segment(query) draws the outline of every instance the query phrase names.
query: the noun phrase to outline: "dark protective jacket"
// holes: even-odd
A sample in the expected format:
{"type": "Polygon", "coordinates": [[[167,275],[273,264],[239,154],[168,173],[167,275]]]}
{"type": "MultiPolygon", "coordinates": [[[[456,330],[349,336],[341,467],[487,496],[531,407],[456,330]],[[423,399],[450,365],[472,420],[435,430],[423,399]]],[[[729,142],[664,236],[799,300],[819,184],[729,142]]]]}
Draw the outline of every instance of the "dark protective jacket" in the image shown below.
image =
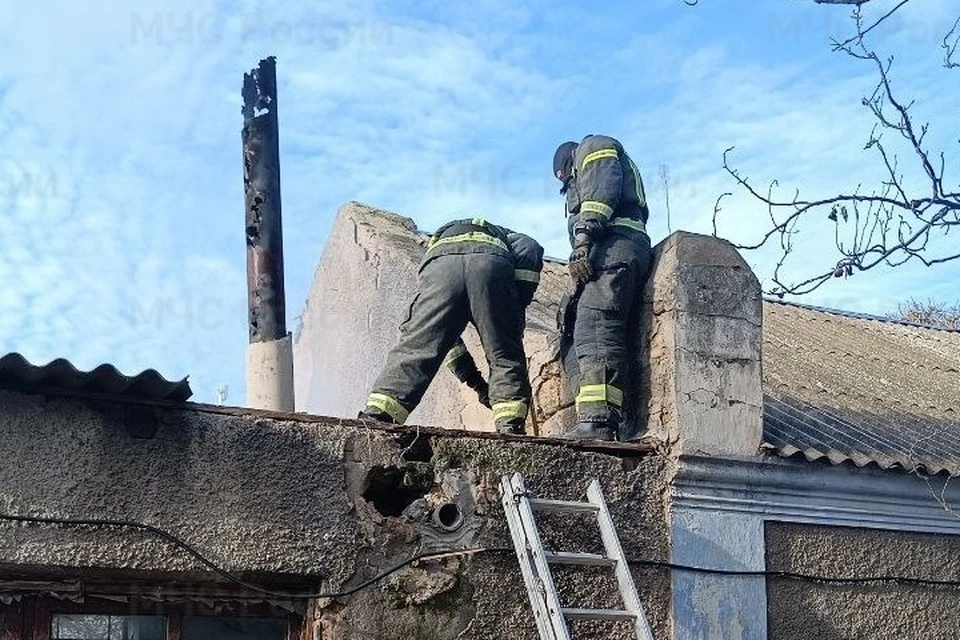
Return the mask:
{"type": "Polygon", "coordinates": [[[566,190],[566,209],[571,242],[576,229],[584,222],[634,239],[641,233],[645,233],[645,225],[649,215],[642,179],[638,169],[619,141],[604,135],[589,135],[578,145],[574,153],[573,178],[566,190]]]}
{"type": "Polygon", "coordinates": [[[441,255],[477,253],[490,253],[504,256],[510,259],[514,267],[514,279],[522,305],[526,307],[532,300],[538,286],[543,264],[543,247],[530,237],[507,228],[490,223],[481,218],[472,218],[452,221],[439,228],[428,240],[428,248],[419,268],[421,269],[432,260],[441,255]]]}
{"type": "MultiPolygon", "coordinates": [[[[368,407],[388,414],[400,424],[419,402],[447,354],[451,369],[467,373],[468,360],[455,356],[466,354],[460,336],[468,322],[472,322],[479,333],[490,368],[489,395],[496,425],[521,429],[528,410],[530,388],[522,342],[525,309],[536,290],[542,265],[543,248],[529,237],[477,218],[454,221],[443,226],[429,239],[427,251],[420,265],[419,291],[401,328],[401,340],[391,351],[367,401],[368,407]]],[[[473,372],[477,367],[470,357],[473,372]]]]}

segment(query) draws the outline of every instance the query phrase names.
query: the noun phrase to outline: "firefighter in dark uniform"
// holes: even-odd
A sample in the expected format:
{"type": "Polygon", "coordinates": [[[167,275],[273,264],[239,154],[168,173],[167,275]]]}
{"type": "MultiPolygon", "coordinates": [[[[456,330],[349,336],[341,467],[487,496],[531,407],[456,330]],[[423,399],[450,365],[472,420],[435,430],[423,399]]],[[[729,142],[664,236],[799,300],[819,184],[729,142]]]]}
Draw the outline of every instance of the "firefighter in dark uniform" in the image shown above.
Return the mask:
{"type": "Polygon", "coordinates": [[[602,135],[588,135],[579,144],[571,141],[561,144],[554,156],[554,174],[563,184],[560,193],[565,195],[569,236],[573,249],[567,266],[576,287],[561,315],[565,317],[561,350],[568,379],[576,392],[577,425],[564,435],[571,438],[630,439],[635,435],[633,398],[636,380],[634,343],[641,293],[650,268],[652,247],[645,229],[649,214],[641,177],[637,168],[618,140],[602,135]]]}
{"type": "Polygon", "coordinates": [[[544,249],[530,237],[490,223],[480,218],[453,221],[443,226],[429,239],[427,251],[420,265],[418,292],[400,329],[400,341],[389,353],[386,364],[375,383],[360,417],[401,424],[419,403],[444,360],[458,378],[476,391],[479,399],[492,409],[495,425],[501,433],[523,434],[531,392],[522,338],[525,325],[525,312],[538,285],[544,249]],[[476,327],[489,367],[489,385],[485,382],[460,337],[469,322],[476,327]]]}

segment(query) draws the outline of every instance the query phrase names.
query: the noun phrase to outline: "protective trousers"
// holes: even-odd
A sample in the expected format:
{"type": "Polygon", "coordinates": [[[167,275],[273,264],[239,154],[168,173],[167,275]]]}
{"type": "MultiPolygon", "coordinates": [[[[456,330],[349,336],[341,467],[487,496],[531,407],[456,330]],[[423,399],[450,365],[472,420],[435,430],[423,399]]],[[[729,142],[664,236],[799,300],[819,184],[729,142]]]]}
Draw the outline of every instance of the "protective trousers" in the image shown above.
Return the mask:
{"type": "Polygon", "coordinates": [[[609,232],[596,242],[589,255],[596,275],[578,290],[569,301],[570,308],[561,311],[563,327],[560,347],[562,362],[571,388],[576,390],[576,407],[579,422],[605,423],[617,429],[621,440],[627,440],[636,433],[636,392],[638,376],[639,337],[638,332],[641,295],[650,269],[651,258],[650,241],[645,235],[636,239],[609,232]]]}
{"type": "Polygon", "coordinates": [[[525,421],[531,391],[522,339],[525,310],[519,301],[514,281],[514,266],[508,257],[486,253],[439,255],[420,268],[419,291],[410,307],[408,318],[400,325],[401,339],[390,353],[368,399],[368,405],[390,414],[396,422],[403,423],[409,413],[418,405],[448,352],[455,344],[469,321],[476,327],[489,367],[489,396],[496,426],[522,426],[525,421]]]}

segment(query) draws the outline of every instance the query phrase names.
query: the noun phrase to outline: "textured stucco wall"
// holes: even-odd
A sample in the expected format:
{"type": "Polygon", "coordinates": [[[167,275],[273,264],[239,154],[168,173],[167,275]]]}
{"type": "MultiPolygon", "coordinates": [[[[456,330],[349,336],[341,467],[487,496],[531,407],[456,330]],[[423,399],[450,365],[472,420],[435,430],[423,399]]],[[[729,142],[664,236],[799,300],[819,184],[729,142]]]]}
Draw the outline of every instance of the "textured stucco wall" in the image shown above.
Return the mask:
{"type": "MultiPolygon", "coordinates": [[[[898,584],[887,582],[864,584],[833,584],[768,577],[768,637],[772,640],[891,638],[934,640],[954,640],[960,636],[960,592],[957,588],[898,584]]],[[[960,581],[960,537],[934,534],[915,534],[861,529],[788,524],[769,522],[766,526],[767,569],[833,577],[899,576],[937,580],[960,581]]]]}
{"type": "MultiPolygon", "coordinates": [[[[154,525],[179,536],[230,572],[303,581],[332,592],[352,587],[420,551],[470,547],[509,548],[409,567],[351,597],[319,601],[315,623],[323,640],[370,639],[536,638],[536,631],[502,513],[497,486],[501,474],[520,470],[531,490],[545,497],[581,499],[588,479],[600,477],[629,558],[663,560],[669,557],[664,499],[670,464],[666,459],[600,446],[593,451],[543,441],[419,432],[414,429],[401,433],[349,421],[247,412],[237,416],[216,407],[170,408],[0,392],[0,513],[132,520],[154,525]],[[448,501],[459,505],[466,518],[460,530],[445,532],[432,523],[433,508],[448,501]],[[156,419],[157,429],[153,438],[135,439],[127,429],[156,419]]],[[[80,577],[92,570],[125,569],[127,579],[156,573],[213,581],[220,580],[182,551],[145,533],[125,530],[0,522],[0,566],[5,576],[35,576],[59,568],[58,575],[80,577]]],[[[664,572],[637,565],[633,570],[658,637],[669,636],[669,578],[664,572]]],[[[586,534],[592,527],[543,522],[547,537],[569,551],[596,541],[586,534]]],[[[610,594],[598,576],[561,581],[563,593],[610,594]]],[[[608,625],[585,629],[580,638],[629,638],[608,625]]]]}
{"type": "MultiPolygon", "coordinates": [[[[386,358],[386,350],[396,342],[397,328],[404,318],[415,293],[417,266],[423,251],[412,220],[391,214],[381,213],[357,203],[348,203],[339,210],[323,251],[294,340],[295,397],[297,410],[319,415],[354,417],[364,407],[366,396],[386,358]]],[[[412,418],[416,422],[436,425],[452,418],[455,414],[439,415],[427,411],[435,394],[456,397],[455,380],[438,377],[423,406],[412,418]]]]}
{"type": "MultiPolygon", "coordinates": [[[[196,545],[229,570],[280,571],[329,576],[335,583],[346,579],[357,552],[352,543],[359,533],[356,521],[345,517],[354,508],[343,489],[344,459],[351,440],[351,430],[260,419],[229,419],[221,415],[118,404],[92,405],[78,401],[0,392],[0,512],[59,517],[125,518],[159,526],[196,545]],[[143,414],[160,422],[152,439],[132,438],[125,426],[144,419],[143,414]],[[342,549],[347,562],[332,564],[327,559],[342,549]]],[[[0,563],[102,567],[184,571],[200,568],[186,554],[148,534],[117,530],[71,529],[43,526],[19,526],[0,523],[0,563]]]]}

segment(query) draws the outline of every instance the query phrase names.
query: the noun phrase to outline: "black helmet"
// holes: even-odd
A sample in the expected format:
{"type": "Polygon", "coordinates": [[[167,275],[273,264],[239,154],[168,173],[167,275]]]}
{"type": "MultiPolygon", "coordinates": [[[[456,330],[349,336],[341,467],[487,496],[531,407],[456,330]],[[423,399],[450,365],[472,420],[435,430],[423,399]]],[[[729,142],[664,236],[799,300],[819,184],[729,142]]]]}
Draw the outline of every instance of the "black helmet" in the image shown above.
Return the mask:
{"type": "Polygon", "coordinates": [[[553,164],[553,175],[563,183],[561,193],[565,193],[568,187],[568,183],[572,177],[572,173],[574,164],[574,154],[578,145],[572,141],[567,141],[558,146],[554,155],[553,164]]]}

